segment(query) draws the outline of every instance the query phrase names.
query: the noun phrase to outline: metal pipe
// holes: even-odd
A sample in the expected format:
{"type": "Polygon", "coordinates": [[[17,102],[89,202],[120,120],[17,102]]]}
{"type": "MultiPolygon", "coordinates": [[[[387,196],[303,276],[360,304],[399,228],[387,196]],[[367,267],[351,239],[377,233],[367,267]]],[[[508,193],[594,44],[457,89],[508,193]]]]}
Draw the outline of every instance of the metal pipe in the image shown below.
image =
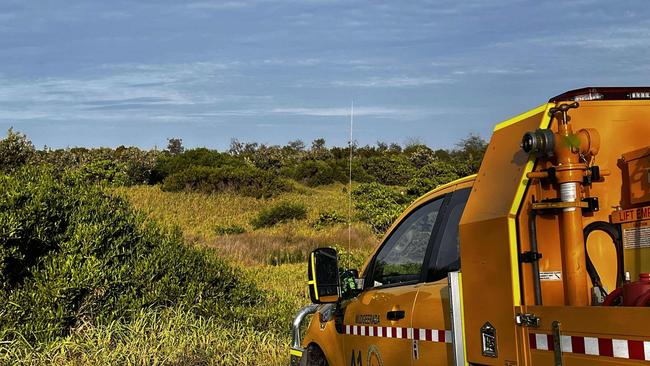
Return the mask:
{"type": "MultiPolygon", "coordinates": [[[[533,287],[534,289],[534,297],[535,305],[542,305],[542,299],[541,284],[539,270],[539,259],[532,260],[533,287]]],[[[531,209],[529,222],[530,238],[531,251],[534,253],[538,253],[537,233],[536,222],[537,211],[531,209]]]]}
{"type": "Polygon", "coordinates": [[[300,332],[300,327],[302,322],[306,316],[312,314],[316,312],[319,306],[318,304],[311,304],[304,307],[299,310],[294,318],[292,325],[292,349],[301,349],[301,344],[302,342],[300,332]]]}

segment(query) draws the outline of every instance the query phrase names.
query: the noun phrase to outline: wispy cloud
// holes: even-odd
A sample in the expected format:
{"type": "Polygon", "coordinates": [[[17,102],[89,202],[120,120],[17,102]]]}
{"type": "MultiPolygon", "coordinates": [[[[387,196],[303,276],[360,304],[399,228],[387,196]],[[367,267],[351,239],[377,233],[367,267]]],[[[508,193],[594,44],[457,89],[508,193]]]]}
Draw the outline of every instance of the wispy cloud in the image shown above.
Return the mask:
{"type": "Polygon", "coordinates": [[[451,72],[454,75],[518,75],[529,74],[535,72],[534,68],[511,67],[503,65],[505,66],[497,67],[499,66],[491,67],[480,66],[478,67],[474,66],[470,66],[466,69],[457,69],[451,72]]]}
{"type": "Polygon", "coordinates": [[[445,77],[438,78],[426,77],[413,77],[403,76],[401,77],[375,77],[359,80],[340,80],[331,82],[331,84],[335,86],[354,87],[377,88],[406,87],[414,87],[439,84],[449,84],[454,82],[453,78],[445,77]]]}
{"type": "Polygon", "coordinates": [[[135,118],[146,120],[159,116],[161,111],[165,111],[165,115],[182,115],[225,104],[263,102],[268,100],[269,96],[259,95],[240,95],[226,91],[206,92],[207,88],[216,88],[222,80],[222,73],[231,66],[215,63],[198,62],[198,63],[164,64],[135,64],[103,65],[91,70],[86,70],[76,78],[55,77],[32,79],[13,79],[0,77],[0,119],[13,121],[35,119],[48,120],[93,120],[98,121],[118,119],[127,120],[135,118]]]}
{"type": "MultiPolygon", "coordinates": [[[[394,107],[372,106],[362,106],[354,108],[354,116],[367,116],[387,118],[405,118],[409,119],[436,114],[443,114],[445,111],[437,111],[415,108],[394,107]]],[[[302,107],[298,108],[275,108],[271,110],[271,113],[303,116],[324,117],[343,117],[350,116],[351,111],[349,108],[331,107],[323,107],[319,108],[307,107],[302,107]]]]}

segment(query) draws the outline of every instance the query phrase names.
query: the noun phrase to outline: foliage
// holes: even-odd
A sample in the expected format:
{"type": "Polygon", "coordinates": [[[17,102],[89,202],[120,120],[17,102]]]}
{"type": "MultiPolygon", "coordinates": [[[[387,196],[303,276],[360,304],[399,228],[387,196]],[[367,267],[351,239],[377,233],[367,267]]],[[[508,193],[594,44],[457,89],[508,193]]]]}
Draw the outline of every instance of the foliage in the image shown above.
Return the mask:
{"type": "Polygon", "coordinates": [[[324,161],[316,160],[306,160],[296,164],[295,166],[285,169],[284,174],[308,186],[313,187],[321,185],[325,185],[333,183],[335,180],[335,171],[333,167],[324,161]]]}
{"type": "Polygon", "coordinates": [[[0,139],[0,172],[5,171],[11,171],[20,167],[28,163],[33,157],[35,153],[34,147],[30,140],[23,134],[19,132],[14,132],[12,128],[7,131],[7,135],[4,139],[0,139]]]}
{"type": "Polygon", "coordinates": [[[217,225],[214,230],[216,234],[220,236],[225,235],[229,235],[242,234],[246,232],[246,230],[243,226],[235,224],[233,225],[217,225]]]}
{"type": "Polygon", "coordinates": [[[161,180],[172,174],[179,173],[187,169],[194,167],[213,167],[234,166],[241,165],[241,161],[227,154],[203,148],[197,148],[173,155],[167,154],[161,155],[157,162],[155,169],[157,177],[161,180]]]}
{"type": "Polygon", "coordinates": [[[364,161],[363,166],[368,173],[374,177],[376,182],[386,185],[405,185],[416,172],[416,168],[412,165],[406,157],[400,155],[390,156],[372,157],[364,161]]]}
{"type": "Polygon", "coordinates": [[[229,192],[258,198],[265,197],[271,197],[283,192],[291,190],[291,186],[285,181],[272,174],[250,166],[225,166],[216,168],[204,166],[193,166],[176,173],[172,174],[165,178],[162,189],[166,191],[176,192],[186,190],[191,190],[205,193],[224,192],[229,192]]]}
{"type": "Polygon", "coordinates": [[[428,164],[436,160],[435,152],[431,149],[425,145],[418,144],[416,145],[408,146],[404,151],[409,161],[412,163],[415,168],[419,169],[428,164]]]}
{"type": "Polygon", "coordinates": [[[168,141],[167,150],[170,154],[175,155],[182,154],[185,150],[185,149],[182,144],[182,139],[178,138],[169,138],[168,141]]]}
{"type": "Polygon", "coordinates": [[[105,185],[113,185],[117,186],[126,185],[129,179],[127,172],[127,168],[126,164],[111,160],[96,160],[84,165],[79,168],[69,173],[72,178],[91,183],[95,183],[105,185]]]}
{"type": "Polygon", "coordinates": [[[277,224],[293,220],[301,220],[307,218],[307,206],[301,203],[286,201],[282,201],[274,205],[260,211],[256,217],[251,221],[251,225],[256,229],[273,226],[277,224]]]}
{"type": "Polygon", "coordinates": [[[414,138],[404,149],[399,145],[379,142],[375,145],[336,147],[327,147],[325,139],[314,139],[309,148],[300,140],[291,141],[283,146],[241,142],[233,139],[227,153],[203,148],[184,150],[181,139],[169,139],[166,151],[142,150],[136,147],[100,148],[76,148],[35,150],[25,136],[10,129],[7,138],[0,141],[0,169],[6,171],[29,162],[52,165],[57,173],[72,169],[82,170],[78,176],[85,176],[92,181],[115,186],[164,183],[169,191],[194,190],[211,193],[226,190],[255,197],[270,197],[289,188],[280,178],[289,178],[311,187],[349,181],[350,148],[353,148],[352,180],[362,183],[376,182],[386,185],[409,186],[413,192],[421,192],[425,186],[433,186],[477,172],[487,145],[483,139],[473,134],[460,141],[452,150],[433,150],[414,138]],[[434,178],[431,173],[431,165],[437,165],[434,178]],[[250,175],[259,175],[261,180],[250,179],[250,175]],[[413,178],[429,179],[416,183],[413,178]],[[99,172],[104,166],[109,172],[105,173],[99,172]],[[260,187],[271,185],[256,194],[260,187]]]}
{"type": "Polygon", "coordinates": [[[359,184],[360,185],[352,191],[354,205],[357,211],[357,215],[359,219],[369,224],[375,232],[382,233],[386,231],[393,222],[409,204],[411,200],[410,197],[400,192],[393,188],[376,183],[359,184]]]}
{"type": "Polygon", "coordinates": [[[347,221],[346,217],[338,211],[334,210],[327,210],[329,211],[320,212],[318,217],[312,224],[313,227],[317,229],[321,229],[339,224],[346,223],[347,221]]]}
{"type": "Polygon", "coordinates": [[[33,160],[36,164],[52,166],[57,174],[62,174],[67,170],[82,170],[80,177],[85,175],[94,182],[99,181],[111,185],[122,185],[149,184],[155,182],[155,168],[161,153],[155,150],[145,151],[135,147],[127,147],[121,146],[115,149],[104,148],[88,149],[84,148],[52,149],[38,150],[33,160]],[[113,173],[101,173],[102,165],[114,171],[113,173]]]}
{"type": "Polygon", "coordinates": [[[339,267],[342,269],[355,269],[361,272],[364,263],[366,260],[369,254],[367,250],[357,248],[353,248],[349,249],[345,246],[341,244],[334,244],[329,246],[336,250],[339,263],[339,267]]]}
{"type": "MultiPolygon", "coordinates": [[[[240,321],[247,321],[246,309],[265,300],[263,294],[250,283],[239,280],[234,270],[224,262],[210,254],[184,245],[178,231],[164,230],[135,213],[124,200],[107,195],[98,188],[74,179],[57,180],[51,172],[31,168],[21,170],[11,176],[0,176],[0,295],[0,313],[4,317],[0,327],[0,339],[7,341],[23,339],[29,342],[48,342],[67,335],[81,327],[104,325],[116,321],[129,321],[139,310],[184,306],[199,316],[218,314],[240,321]]],[[[263,318],[250,323],[263,327],[270,325],[263,318]]]]}

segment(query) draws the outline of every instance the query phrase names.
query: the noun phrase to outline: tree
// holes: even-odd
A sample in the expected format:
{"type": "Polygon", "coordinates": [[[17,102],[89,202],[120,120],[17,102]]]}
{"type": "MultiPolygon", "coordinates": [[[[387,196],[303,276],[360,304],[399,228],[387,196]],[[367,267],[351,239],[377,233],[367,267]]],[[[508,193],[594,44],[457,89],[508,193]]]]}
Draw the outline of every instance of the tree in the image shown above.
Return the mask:
{"type": "Polygon", "coordinates": [[[168,140],[167,151],[168,151],[173,155],[175,155],[183,153],[185,149],[184,148],[182,144],[182,139],[178,138],[169,138],[168,140]]]}
{"type": "Polygon", "coordinates": [[[35,156],[35,149],[31,141],[23,134],[19,132],[14,132],[12,127],[10,128],[5,139],[0,140],[0,171],[11,171],[28,163],[35,156]]]}
{"type": "Polygon", "coordinates": [[[324,138],[320,138],[313,140],[311,147],[310,154],[311,158],[318,160],[324,160],[332,158],[332,153],[326,148],[326,142],[324,138]]]}
{"type": "Polygon", "coordinates": [[[242,154],[244,149],[244,144],[234,137],[232,140],[231,138],[230,145],[228,151],[229,154],[237,156],[238,155],[242,154]]]}
{"type": "Polygon", "coordinates": [[[316,152],[321,151],[326,149],[325,145],[326,143],[325,139],[323,138],[319,138],[312,141],[312,143],[311,150],[316,152]]]}
{"type": "Polygon", "coordinates": [[[291,149],[297,152],[301,152],[305,150],[306,147],[304,142],[302,140],[298,139],[291,141],[288,142],[287,146],[291,149]]]}

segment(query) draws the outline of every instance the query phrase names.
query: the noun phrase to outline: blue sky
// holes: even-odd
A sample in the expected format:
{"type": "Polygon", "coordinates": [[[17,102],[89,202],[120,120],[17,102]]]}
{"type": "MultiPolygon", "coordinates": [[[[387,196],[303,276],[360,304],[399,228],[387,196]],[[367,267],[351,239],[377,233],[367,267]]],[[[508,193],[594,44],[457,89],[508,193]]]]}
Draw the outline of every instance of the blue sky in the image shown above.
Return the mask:
{"type": "Polygon", "coordinates": [[[168,137],[181,137],[187,146],[227,147],[231,138],[273,144],[324,137],[331,144],[346,144],[350,101],[355,103],[355,139],[363,145],[380,141],[403,143],[414,137],[434,147],[449,147],[472,132],[488,138],[493,124],[545,102],[551,96],[582,86],[650,85],[650,7],[645,0],[620,2],[581,0],[571,2],[496,0],[434,1],[272,0],[211,1],[205,0],[139,0],[30,1],[1,0],[0,15],[0,130],[12,127],[27,134],[38,147],[137,145],[142,147],[165,146],[168,137]]]}

